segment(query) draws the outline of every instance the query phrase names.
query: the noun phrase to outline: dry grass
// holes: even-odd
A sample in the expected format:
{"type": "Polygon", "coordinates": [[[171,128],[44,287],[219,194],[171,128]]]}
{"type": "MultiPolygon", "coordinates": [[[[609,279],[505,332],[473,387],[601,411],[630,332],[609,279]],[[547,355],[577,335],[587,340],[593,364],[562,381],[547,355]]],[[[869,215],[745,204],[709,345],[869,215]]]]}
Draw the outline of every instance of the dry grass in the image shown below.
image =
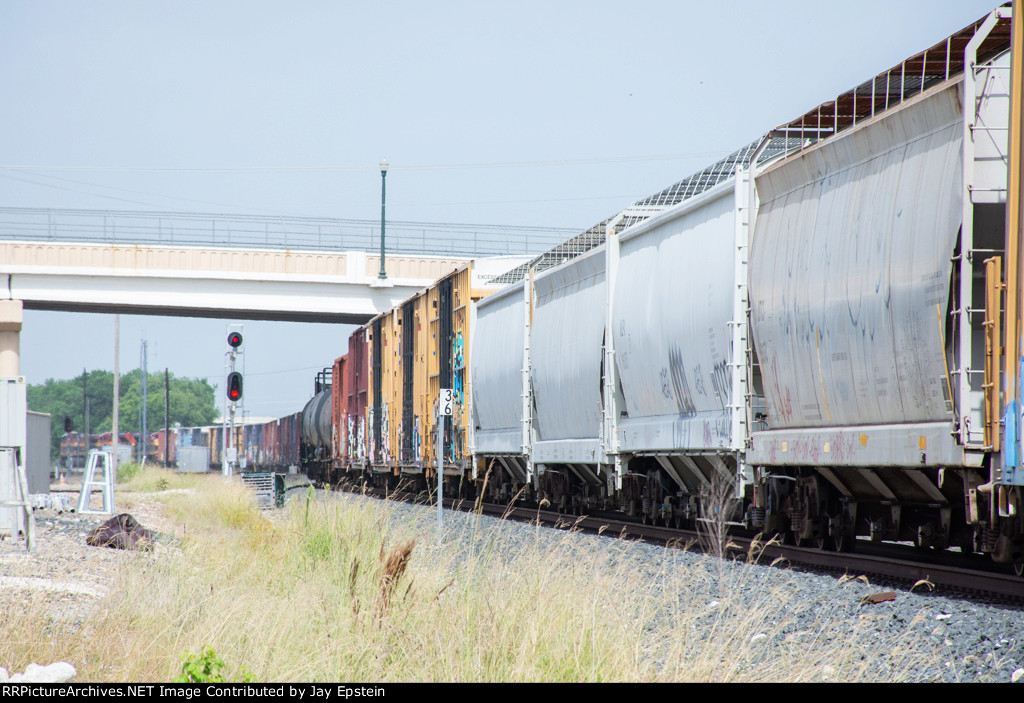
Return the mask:
{"type": "Polygon", "coordinates": [[[213,477],[195,494],[169,493],[163,499],[171,519],[184,526],[180,547],[134,558],[121,575],[119,594],[106,599],[84,623],[54,621],[40,605],[0,618],[0,659],[14,669],[31,661],[70,660],[79,670],[79,681],[167,681],[180,672],[182,655],[210,645],[225,662],[229,679],[245,668],[260,681],[896,681],[912,677],[928,660],[905,647],[877,652],[863,636],[877,625],[869,616],[851,622],[848,612],[858,601],[847,585],[838,584],[828,602],[800,602],[793,592],[759,585],[757,568],[721,570],[684,565],[681,552],[666,549],[660,564],[638,567],[627,543],[607,540],[597,549],[580,547],[570,532],[555,540],[483,532],[455,543],[436,544],[432,512],[417,521],[398,519],[392,506],[356,497],[327,501],[299,497],[282,513],[260,513],[242,487],[213,477]],[[797,631],[793,615],[801,608],[815,611],[815,628],[797,631]]]}

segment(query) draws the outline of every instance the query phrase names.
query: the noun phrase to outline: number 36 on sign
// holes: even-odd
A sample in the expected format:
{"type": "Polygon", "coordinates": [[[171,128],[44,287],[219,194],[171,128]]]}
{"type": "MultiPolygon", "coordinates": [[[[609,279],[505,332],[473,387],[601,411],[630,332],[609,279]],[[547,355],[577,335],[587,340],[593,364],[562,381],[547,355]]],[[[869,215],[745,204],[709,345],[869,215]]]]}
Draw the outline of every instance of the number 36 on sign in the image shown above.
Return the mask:
{"type": "Polygon", "coordinates": [[[440,389],[440,415],[445,416],[451,416],[453,413],[453,389],[449,388],[440,389]]]}

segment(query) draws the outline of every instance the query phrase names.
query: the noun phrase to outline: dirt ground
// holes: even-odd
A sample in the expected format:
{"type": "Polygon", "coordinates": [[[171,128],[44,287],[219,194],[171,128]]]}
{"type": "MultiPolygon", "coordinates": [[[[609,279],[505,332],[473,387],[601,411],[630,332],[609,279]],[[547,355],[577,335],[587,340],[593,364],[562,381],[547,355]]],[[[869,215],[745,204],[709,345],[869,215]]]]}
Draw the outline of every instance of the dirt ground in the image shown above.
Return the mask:
{"type": "MultiPolygon", "coordinates": [[[[86,545],[86,537],[91,530],[113,516],[104,514],[82,514],[52,509],[36,509],[35,514],[35,549],[33,553],[27,552],[25,539],[8,537],[0,541],[0,608],[8,611],[42,601],[53,607],[58,617],[80,618],[93,604],[109,592],[120,566],[137,555],[122,550],[86,545]]],[[[174,528],[164,515],[163,506],[153,499],[153,494],[123,492],[115,495],[115,514],[128,513],[145,527],[164,536],[173,536],[174,528]]],[[[73,484],[53,484],[50,495],[66,497],[68,505],[73,508],[77,502],[81,486],[73,484]]],[[[90,508],[98,509],[102,507],[101,493],[94,492],[90,508]]],[[[154,547],[157,551],[168,548],[166,539],[159,539],[154,547]]]]}

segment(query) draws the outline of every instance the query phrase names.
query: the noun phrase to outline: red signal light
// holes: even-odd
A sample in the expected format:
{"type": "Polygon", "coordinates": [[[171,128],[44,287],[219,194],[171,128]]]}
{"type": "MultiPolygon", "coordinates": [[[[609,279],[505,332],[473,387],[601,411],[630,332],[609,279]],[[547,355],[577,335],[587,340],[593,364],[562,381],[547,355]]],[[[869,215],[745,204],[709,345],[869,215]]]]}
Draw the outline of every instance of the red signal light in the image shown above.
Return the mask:
{"type": "Polygon", "coordinates": [[[227,343],[231,348],[236,349],[241,346],[243,339],[241,333],[237,332],[230,332],[227,338],[227,343]]]}
{"type": "Polygon", "coordinates": [[[231,372],[227,378],[227,396],[230,401],[235,402],[239,401],[242,396],[242,375],[238,372],[231,372]]]}

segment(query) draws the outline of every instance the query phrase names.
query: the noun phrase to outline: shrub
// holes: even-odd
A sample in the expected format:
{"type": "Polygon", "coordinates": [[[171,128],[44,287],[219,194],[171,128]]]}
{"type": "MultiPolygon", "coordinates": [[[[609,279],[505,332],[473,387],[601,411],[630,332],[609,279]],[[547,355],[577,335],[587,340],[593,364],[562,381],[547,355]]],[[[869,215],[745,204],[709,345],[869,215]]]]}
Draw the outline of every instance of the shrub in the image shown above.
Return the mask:
{"type": "MultiPolygon", "coordinates": [[[[182,659],[182,673],[173,679],[172,683],[224,683],[228,681],[221,672],[225,665],[224,661],[216,656],[212,647],[205,645],[200,655],[186,654],[182,659]]],[[[238,682],[248,683],[254,681],[252,674],[243,668],[238,682]]]]}
{"type": "Polygon", "coordinates": [[[125,462],[118,465],[116,473],[116,481],[119,483],[124,483],[129,481],[136,477],[140,473],[141,467],[137,462],[125,462]]]}

